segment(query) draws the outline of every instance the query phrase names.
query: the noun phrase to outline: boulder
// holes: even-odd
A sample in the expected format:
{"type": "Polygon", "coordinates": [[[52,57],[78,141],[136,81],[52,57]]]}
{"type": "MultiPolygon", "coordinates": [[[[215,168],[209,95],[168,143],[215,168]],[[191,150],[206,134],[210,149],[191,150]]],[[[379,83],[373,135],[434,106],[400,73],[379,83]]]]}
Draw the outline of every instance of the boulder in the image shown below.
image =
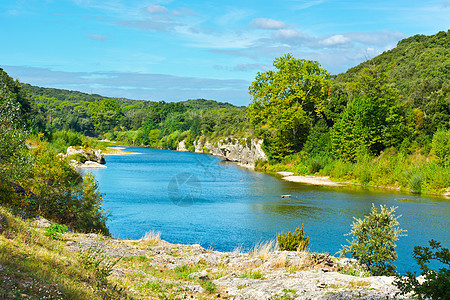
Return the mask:
{"type": "Polygon", "coordinates": [[[71,160],[71,165],[77,168],[102,168],[103,166],[98,165],[104,165],[106,162],[103,154],[101,150],[91,149],[86,149],[81,147],[77,149],[77,148],[70,146],[67,149],[66,155],[63,155],[63,157],[77,157],[77,160],[71,160]]]}

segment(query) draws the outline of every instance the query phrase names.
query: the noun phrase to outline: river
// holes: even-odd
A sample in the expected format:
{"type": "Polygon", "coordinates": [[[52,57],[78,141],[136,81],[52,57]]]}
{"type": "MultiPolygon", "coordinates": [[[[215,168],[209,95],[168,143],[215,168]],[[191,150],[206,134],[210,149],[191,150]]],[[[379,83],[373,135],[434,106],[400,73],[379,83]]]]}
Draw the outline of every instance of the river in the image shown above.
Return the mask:
{"type": "Polygon", "coordinates": [[[142,154],[106,157],[108,168],[91,170],[98,182],[100,190],[105,196],[105,206],[110,215],[107,225],[113,237],[139,239],[149,230],[162,231],[161,238],[171,243],[200,244],[204,247],[220,251],[231,251],[239,247],[246,251],[258,242],[276,239],[278,233],[282,231],[293,231],[304,224],[305,234],[310,237],[309,251],[329,253],[334,255],[350,237],[344,235],[350,231],[353,217],[362,218],[370,212],[372,204],[398,207],[395,214],[403,216],[399,219],[401,229],[407,229],[407,236],[401,237],[397,244],[398,259],[396,263],[399,272],[419,269],[412,257],[414,245],[427,246],[430,239],[435,239],[448,248],[450,244],[450,201],[443,198],[396,193],[391,191],[323,187],[287,182],[273,176],[240,168],[236,164],[222,161],[209,155],[143,148],[130,147],[125,150],[142,154]],[[281,198],[289,193],[291,198],[281,198]]]}

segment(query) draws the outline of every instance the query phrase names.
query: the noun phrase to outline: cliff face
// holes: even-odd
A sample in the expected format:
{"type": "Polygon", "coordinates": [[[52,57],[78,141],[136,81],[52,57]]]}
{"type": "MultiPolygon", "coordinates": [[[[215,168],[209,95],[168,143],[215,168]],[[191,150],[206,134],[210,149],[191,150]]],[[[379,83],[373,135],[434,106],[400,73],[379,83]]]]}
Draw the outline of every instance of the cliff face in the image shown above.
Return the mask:
{"type": "MultiPolygon", "coordinates": [[[[208,141],[200,142],[194,142],[195,152],[198,153],[209,153],[215,156],[231,161],[236,162],[243,166],[253,168],[256,161],[259,160],[267,160],[267,157],[262,149],[263,140],[258,140],[254,139],[248,140],[244,138],[240,139],[228,138],[214,143],[208,141]]],[[[182,141],[178,144],[177,151],[188,151],[186,148],[185,141],[182,141]]]]}

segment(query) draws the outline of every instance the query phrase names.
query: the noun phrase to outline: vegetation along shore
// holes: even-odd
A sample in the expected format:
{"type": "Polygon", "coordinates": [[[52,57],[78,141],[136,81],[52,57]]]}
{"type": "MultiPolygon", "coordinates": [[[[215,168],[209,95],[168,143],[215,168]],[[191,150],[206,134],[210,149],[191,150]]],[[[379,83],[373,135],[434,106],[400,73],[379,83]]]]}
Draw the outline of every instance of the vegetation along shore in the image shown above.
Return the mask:
{"type": "Polygon", "coordinates": [[[89,161],[104,165],[99,150],[112,155],[125,154],[112,145],[126,145],[209,153],[240,162],[259,171],[284,174],[286,180],[335,185],[345,182],[366,186],[387,187],[414,193],[448,195],[450,191],[450,31],[442,31],[432,36],[416,35],[400,41],[396,47],[341,74],[332,75],[317,62],[296,58],[289,54],[274,59],[273,70],[258,73],[248,89],[251,100],[249,107],[238,107],[231,104],[202,99],[189,100],[173,103],[103,97],[99,95],[34,86],[14,80],[0,68],[0,283],[0,298],[109,299],[155,298],[290,299],[344,299],[348,298],[377,299],[409,297],[447,299],[450,294],[449,252],[436,241],[429,241],[429,247],[416,247],[413,254],[423,275],[407,273],[403,278],[395,272],[396,242],[404,233],[395,215],[395,207],[372,207],[370,214],[350,225],[352,240],[341,251],[342,256],[352,256],[356,261],[307,252],[309,241],[301,227],[293,233],[280,233],[276,241],[257,246],[252,253],[221,253],[194,245],[173,245],[160,240],[157,234],[150,234],[142,239],[126,241],[111,238],[107,225],[108,214],[103,207],[104,199],[92,174],[77,171],[74,166],[89,161]],[[431,259],[444,266],[436,270],[427,267],[431,259]]]}

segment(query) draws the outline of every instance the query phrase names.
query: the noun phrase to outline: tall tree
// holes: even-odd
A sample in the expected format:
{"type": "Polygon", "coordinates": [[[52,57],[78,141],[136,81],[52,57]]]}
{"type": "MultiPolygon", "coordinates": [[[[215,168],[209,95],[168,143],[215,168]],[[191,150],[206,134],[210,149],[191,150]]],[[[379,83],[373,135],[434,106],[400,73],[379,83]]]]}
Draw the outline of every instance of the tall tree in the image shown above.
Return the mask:
{"type": "Polygon", "coordinates": [[[369,67],[362,71],[357,81],[349,83],[347,89],[353,93],[353,98],[348,104],[340,119],[335,123],[331,131],[332,144],[334,153],[340,158],[351,161],[356,159],[359,152],[377,154],[385,148],[399,143],[404,137],[406,131],[406,127],[404,123],[404,116],[398,101],[399,97],[397,91],[386,84],[387,75],[378,67],[369,67]]]}
{"type": "Polygon", "coordinates": [[[328,72],[320,67],[319,62],[295,58],[290,53],[275,59],[273,65],[275,70],[268,71],[263,73],[257,73],[255,80],[248,89],[253,101],[247,109],[247,116],[253,126],[263,126],[269,129],[270,135],[265,137],[267,149],[272,158],[278,159],[301,149],[310,128],[319,118],[323,117],[325,102],[330,84],[329,80],[330,76],[328,72]]]}

